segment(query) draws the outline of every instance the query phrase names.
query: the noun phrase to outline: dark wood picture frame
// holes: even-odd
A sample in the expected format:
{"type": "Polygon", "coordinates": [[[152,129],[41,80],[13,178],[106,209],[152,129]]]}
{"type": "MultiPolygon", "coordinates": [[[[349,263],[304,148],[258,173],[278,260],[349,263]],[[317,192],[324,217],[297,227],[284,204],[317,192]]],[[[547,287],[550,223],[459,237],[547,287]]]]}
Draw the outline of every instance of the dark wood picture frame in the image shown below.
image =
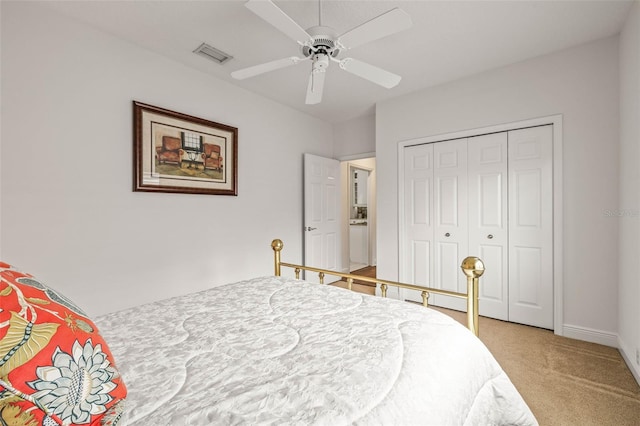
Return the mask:
{"type": "Polygon", "coordinates": [[[135,191],[221,195],[230,195],[237,196],[238,154],[238,129],[234,127],[139,102],[133,100],[134,141],[133,182],[135,191]]]}

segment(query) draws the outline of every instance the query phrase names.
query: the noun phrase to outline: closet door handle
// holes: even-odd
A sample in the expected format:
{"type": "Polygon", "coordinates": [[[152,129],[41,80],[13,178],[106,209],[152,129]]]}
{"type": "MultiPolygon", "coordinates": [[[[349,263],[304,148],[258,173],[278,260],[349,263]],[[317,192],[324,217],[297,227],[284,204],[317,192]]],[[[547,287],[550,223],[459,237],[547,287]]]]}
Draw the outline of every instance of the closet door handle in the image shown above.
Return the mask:
{"type": "Polygon", "coordinates": [[[492,234],[488,234],[487,237],[489,239],[493,239],[494,236],[492,234]]]}
{"type": "Polygon", "coordinates": [[[446,237],[450,237],[450,233],[448,232],[443,235],[446,237]]]}

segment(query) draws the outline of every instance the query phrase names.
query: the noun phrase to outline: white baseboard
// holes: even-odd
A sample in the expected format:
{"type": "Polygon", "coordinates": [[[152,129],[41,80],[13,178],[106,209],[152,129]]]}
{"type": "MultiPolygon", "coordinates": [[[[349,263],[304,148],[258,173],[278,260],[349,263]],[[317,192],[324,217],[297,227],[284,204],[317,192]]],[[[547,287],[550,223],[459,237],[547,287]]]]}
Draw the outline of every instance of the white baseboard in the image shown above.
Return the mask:
{"type": "Polygon", "coordinates": [[[600,344],[612,347],[618,348],[618,335],[614,333],[577,326],[565,324],[563,326],[563,331],[562,336],[570,338],[600,344]]]}
{"type": "Polygon", "coordinates": [[[629,368],[634,377],[640,386],[640,367],[635,361],[635,351],[630,348],[624,344],[622,340],[618,338],[618,347],[621,354],[625,362],[629,368]]]}
{"type": "Polygon", "coordinates": [[[605,332],[598,330],[564,324],[564,336],[567,337],[618,348],[621,355],[636,381],[640,384],[640,366],[635,362],[636,358],[635,349],[627,346],[619,337],[616,333],[605,332]]]}

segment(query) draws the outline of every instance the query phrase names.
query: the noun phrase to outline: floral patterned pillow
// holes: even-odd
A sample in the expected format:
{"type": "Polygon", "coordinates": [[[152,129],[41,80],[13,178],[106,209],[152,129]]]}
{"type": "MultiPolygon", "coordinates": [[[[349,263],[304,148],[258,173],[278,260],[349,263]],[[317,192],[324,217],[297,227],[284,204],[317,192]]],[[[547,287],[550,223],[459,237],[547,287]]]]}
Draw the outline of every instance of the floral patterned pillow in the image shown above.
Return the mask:
{"type": "Polygon", "coordinates": [[[28,274],[22,273],[8,264],[0,262],[0,425],[50,426],[57,425],[116,425],[122,418],[127,390],[116,368],[112,355],[93,322],[73,302],[28,274]]]}

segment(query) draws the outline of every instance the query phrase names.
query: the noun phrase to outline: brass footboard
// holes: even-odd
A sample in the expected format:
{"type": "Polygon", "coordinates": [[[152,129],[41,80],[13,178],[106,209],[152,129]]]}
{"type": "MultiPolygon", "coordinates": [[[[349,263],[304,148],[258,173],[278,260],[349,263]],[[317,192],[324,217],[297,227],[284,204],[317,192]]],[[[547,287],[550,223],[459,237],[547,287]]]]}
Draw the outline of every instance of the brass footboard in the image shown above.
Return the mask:
{"type": "Polygon", "coordinates": [[[478,288],[479,278],[484,272],[484,264],[478,257],[468,257],[463,260],[461,267],[467,279],[467,293],[461,293],[445,290],[362,276],[352,274],[348,274],[312,267],[281,262],[281,251],[283,248],[283,242],[278,239],[274,239],[271,245],[274,252],[274,258],[275,276],[281,276],[281,267],[294,268],[296,280],[300,278],[300,271],[303,270],[318,273],[320,283],[324,285],[324,279],[325,275],[337,276],[346,279],[348,288],[351,290],[354,279],[375,284],[380,284],[382,297],[387,297],[387,292],[388,286],[420,291],[424,306],[428,307],[428,299],[430,293],[462,298],[467,300],[467,326],[477,337],[479,334],[478,311],[478,288]]]}

